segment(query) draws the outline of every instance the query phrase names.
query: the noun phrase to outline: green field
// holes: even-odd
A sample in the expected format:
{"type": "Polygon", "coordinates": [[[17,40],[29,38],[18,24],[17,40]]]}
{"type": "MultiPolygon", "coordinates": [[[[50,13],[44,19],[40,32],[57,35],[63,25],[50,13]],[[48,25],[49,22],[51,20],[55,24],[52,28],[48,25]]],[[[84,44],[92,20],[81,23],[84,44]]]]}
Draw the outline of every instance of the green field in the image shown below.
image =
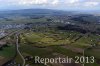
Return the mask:
{"type": "MultiPolygon", "coordinates": [[[[91,46],[94,42],[97,45],[99,45],[99,41],[98,43],[97,39],[100,38],[99,36],[91,34],[89,34],[89,36],[81,34],[82,33],[69,31],[67,32],[62,32],[58,31],[58,32],[56,31],[55,33],[52,29],[50,32],[50,30],[47,32],[32,32],[24,33],[21,35],[20,36],[21,41],[21,45],[20,49],[23,55],[26,56],[28,55],[31,56],[35,57],[33,56],[48,57],[56,57],[52,54],[57,53],[59,57],[59,53],[60,54],[74,58],[76,56],[80,56],[84,55],[82,53],[80,54],[76,52],[72,51],[72,49],[68,49],[61,46],[65,46],[69,45],[73,47],[78,48],[84,49],[88,47],[92,47],[91,46]],[[79,38],[80,35],[81,35],[83,36],[79,38]],[[75,39],[80,38],[77,40],[75,39]]],[[[99,51],[93,50],[89,49],[91,50],[87,50],[85,53],[86,56],[95,56],[93,57],[98,58],[100,57],[98,53],[99,53],[99,51]]],[[[88,65],[93,66],[97,66],[99,65],[95,62],[94,64],[85,64],[85,66],[90,66],[88,65]]],[[[26,62],[32,64],[31,60],[30,62],[26,62]]],[[[34,66],[34,64],[32,65],[34,66]]],[[[40,64],[39,66],[41,66],[40,64]]]]}
{"type": "Polygon", "coordinates": [[[33,19],[25,17],[23,18],[19,17],[15,18],[11,18],[11,20],[9,16],[10,21],[4,20],[6,19],[1,19],[0,22],[0,24],[24,24],[29,23],[42,22],[47,22],[46,18],[33,19]]]}
{"type": "Polygon", "coordinates": [[[4,47],[1,51],[0,49],[0,56],[7,57],[5,58],[10,58],[14,57],[15,53],[16,53],[15,48],[15,46],[13,45],[9,45],[8,47],[4,47]]]}

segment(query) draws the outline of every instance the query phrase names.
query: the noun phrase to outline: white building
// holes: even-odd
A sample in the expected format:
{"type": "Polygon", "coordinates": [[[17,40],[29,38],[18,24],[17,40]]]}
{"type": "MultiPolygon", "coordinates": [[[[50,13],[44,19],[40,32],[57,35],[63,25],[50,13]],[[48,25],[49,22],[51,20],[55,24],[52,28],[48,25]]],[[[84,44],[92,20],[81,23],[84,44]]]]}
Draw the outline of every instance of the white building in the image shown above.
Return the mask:
{"type": "Polygon", "coordinates": [[[2,37],[6,35],[5,30],[4,29],[0,29],[0,37],[2,37]]]}

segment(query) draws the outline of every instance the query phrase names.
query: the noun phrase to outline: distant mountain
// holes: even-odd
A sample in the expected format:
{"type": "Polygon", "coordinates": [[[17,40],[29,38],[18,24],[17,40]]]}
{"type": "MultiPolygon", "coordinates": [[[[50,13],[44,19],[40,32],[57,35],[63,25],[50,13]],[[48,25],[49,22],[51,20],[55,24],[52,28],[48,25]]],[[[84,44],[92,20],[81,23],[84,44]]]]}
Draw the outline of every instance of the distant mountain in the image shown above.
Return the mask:
{"type": "Polygon", "coordinates": [[[12,10],[4,11],[0,11],[0,15],[3,14],[18,14],[22,15],[33,14],[39,14],[40,16],[40,14],[53,15],[64,15],[77,14],[93,14],[91,15],[96,14],[100,14],[100,11],[96,10],[97,11],[67,11],[59,10],[45,9],[21,9],[19,10],[12,10]]]}
{"type": "Polygon", "coordinates": [[[0,11],[0,15],[21,15],[25,16],[30,15],[67,15],[73,13],[71,12],[65,11],[57,10],[43,9],[24,9],[20,10],[16,10],[4,11],[0,11]]]}

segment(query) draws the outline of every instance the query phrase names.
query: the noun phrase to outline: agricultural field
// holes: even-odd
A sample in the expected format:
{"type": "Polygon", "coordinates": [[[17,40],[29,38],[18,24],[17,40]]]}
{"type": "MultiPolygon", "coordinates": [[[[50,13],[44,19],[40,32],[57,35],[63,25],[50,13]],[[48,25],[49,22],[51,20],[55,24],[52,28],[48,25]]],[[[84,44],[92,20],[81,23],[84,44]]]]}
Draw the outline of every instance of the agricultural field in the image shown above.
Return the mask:
{"type": "Polygon", "coordinates": [[[97,16],[85,14],[75,14],[67,12],[49,10],[45,11],[44,9],[42,12],[40,8],[39,14],[36,9],[34,13],[34,10],[30,10],[24,9],[27,11],[22,10],[21,12],[19,9],[18,14],[16,10],[15,9],[15,13],[11,13],[7,12],[7,14],[3,13],[3,15],[1,12],[0,23],[0,33],[1,35],[6,33],[6,35],[2,38],[1,36],[0,42],[1,40],[0,49],[0,64],[8,64],[3,66],[21,66],[25,65],[34,66],[45,66],[45,64],[43,63],[41,64],[33,62],[35,61],[35,56],[39,56],[43,58],[48,58],[65,57],[69,56],[67,57],[73,58],[72,63],[69,64],[69,63],[64,64],[62,63],[57,64],[53,63],[49,63],[46,65],[53,66],[73,66],[71,65],[79,66],[83,66],[83,65],[84,64],[84,66],[98,66],[100,65],[100,21],[100,16],[97,16]],[[76,56],[81,57],[89,57],[93,56],[94,58],[94,63],[79,63],[74,63],[76,59],[75,58],[76,56]],[[8,42],[4,45],[6,46],[2,46],[2,42],[3,42],[6,41],[8,42]]]}
{"type": "Polygon", "coordinates": [[[15,56],[16,52],[15,51],[15,46],[14,45],[11,45],[4,47],[1,49],[0,50],[0,65],[1,65],[8,61],[15,56]]]}
{"type": "Polygon", "coordinates": [[[42,22],[47,22],[47,19],[43,17],[44,18],[39,18],[35,19],[35,18],[24,17],[20,16],[21,17],[12,16],[14,17],[10,16],[12,17],[8,17],[6,18],[10,20],[6,20],[5,18],[0,19],[0,24],[3,24],[1,25],[6,24],[24,24],[29,23],[42,22]],[[15,20],[15,18],[16,18],[16,19],[15,20]]]}
{"type": "MultiPolygon", "coordinates": [[[[20,35],[20,50],[25,58],[27,56],[32,56],[32,57],[36,56],[45,57],[50,57],[48,58],[59,56],[63,57],[64,56],[68,56],[74,58],[76,56],[83,56],[83,50],[86,49],[85,51],[85,55],[88,56],[95,56],[93,57],[98,58],[100,57],[98,53],[100,52],[99,50],[99,46],[98,48],[96,47],[100,45],[99,44],[98,40],[100,37],[96,35],[92,34],[83,34],[78,32],[70,31],[62,31],[62,32],[58,30],[57,32],[57,29],[55,33],[52,29],[50,32],[50,30],[47,32],[43,32],[39,31],[41,32],[37,31],[39,32],[35,31],[37,32],[32,31],[24,33],[20,35]],[[95,44],[97,46],[92,46],[95,44]],[[87,49],[88,48],[90,49],[87,49]],[[30,52],[31,51],[33,52],[30,52]]],[[[92,66],[98,66],[97,59],[94,64],[85,64],[85,66],[91,65],[92,66]]],[[[32,62],[32,60],[30,61],[26,61],[26,64],[30,64],[31,65],[32,63],[32,66],[35,66],[35,64],[33,64],[34,59],[32,62]]],[[[38,66],[42,66],[41,64],[38,66]]]]}

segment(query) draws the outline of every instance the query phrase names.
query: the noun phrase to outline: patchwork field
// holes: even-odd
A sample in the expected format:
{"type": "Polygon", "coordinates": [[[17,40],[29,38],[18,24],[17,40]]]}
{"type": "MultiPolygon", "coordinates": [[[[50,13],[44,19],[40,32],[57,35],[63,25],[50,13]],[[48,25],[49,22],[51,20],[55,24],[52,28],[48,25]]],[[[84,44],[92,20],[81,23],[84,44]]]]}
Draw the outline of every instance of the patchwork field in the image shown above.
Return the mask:
{"type": "MultiPolygon", "coordinates": [[[[98,40],[100,37],[100,36],[95,35],[91,34],[82,34],[78,32],[68,31],[70,32],[64,32],[60,33],[59,31],[57,32],[44,32],[46,33],[38,32],[32,32],[24,33],[20,35],[20,49],[24,57],[28,56],[32,56],[32,57],[36,56],[45,57],[55,57],[60,55],[61,54],[65,56],[68,56],[74,58],[76,56],[83,56],[83,50],[86,49],[85,52],[85,56],[94,56],[95,58],[96,59],[94,64],[85,64],[85,66],[91,65],[92,66],[98,66],[99,64],[97,60],[97,58],[99,59],[100,57],[98,53],[100,53],[99,49],[98,51],[99,47],[98,46],[99,46],[99,44],[98,40]],[[81,52],[76,51],[78,50],[81,52]],[[70,46],[70,48],[67,47],[70,46]],[[98,49],[96,48],[98,47],[98,49]],[[74,49],[76,50],[73,50],[74,49]]],[[[31,60],[32,61],[27,61],[26,65],[27,64],[32,64],[32,66],[35,66],[35,64],[33,64],[34,59],[33,61],[31,60]]],[[[44,66],[40,64],[39,66],[44,66]]],[[[38,65],[37,63],[36,65],[38,65]]]]}

